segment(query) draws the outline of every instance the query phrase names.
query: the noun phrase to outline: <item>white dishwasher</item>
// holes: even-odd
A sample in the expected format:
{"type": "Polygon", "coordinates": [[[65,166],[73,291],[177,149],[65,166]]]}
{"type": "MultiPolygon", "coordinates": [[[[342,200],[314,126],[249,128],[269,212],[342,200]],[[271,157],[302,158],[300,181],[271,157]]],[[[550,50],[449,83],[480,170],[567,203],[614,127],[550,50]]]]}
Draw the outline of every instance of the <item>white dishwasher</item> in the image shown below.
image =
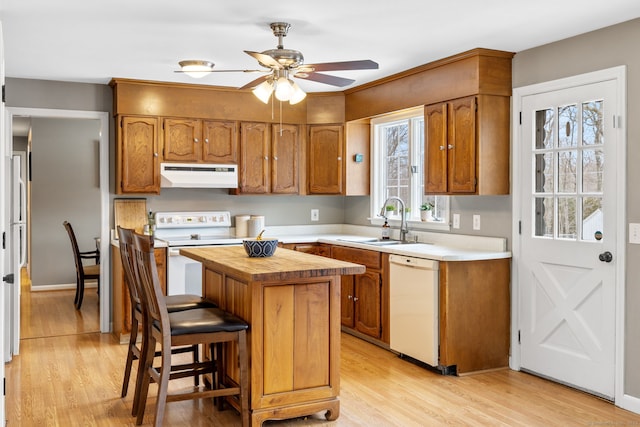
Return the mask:
{"type": "Polygon", "coordinates": [[[391,254],[389,258],[390,264],[390,348],[397,352],[428,364],[434,367],[438,367],[439,324],[438,319],[439,313],[438,306],[439,262],[431,260],[391,254]]]}

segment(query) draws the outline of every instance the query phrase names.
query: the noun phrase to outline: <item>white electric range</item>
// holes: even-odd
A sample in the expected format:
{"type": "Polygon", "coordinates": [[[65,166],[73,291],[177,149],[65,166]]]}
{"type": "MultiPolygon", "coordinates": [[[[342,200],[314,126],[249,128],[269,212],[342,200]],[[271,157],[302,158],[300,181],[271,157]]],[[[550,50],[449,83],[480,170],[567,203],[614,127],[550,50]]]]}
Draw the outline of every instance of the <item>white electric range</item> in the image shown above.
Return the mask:
{"type": "Polygon", "coordinates": [[[192,211],[188,212],[158,212],[154,213],[155,225],[155,238],[165,242],[168,248],[167,253],[167,295],[188,294],[202,295],[202,264],[189,258],[182,256],[179,252],[181,248],[197,246],[213,246],[242,244],[240,239],[231,234],[231,214],[227,211],[192,211]]]}

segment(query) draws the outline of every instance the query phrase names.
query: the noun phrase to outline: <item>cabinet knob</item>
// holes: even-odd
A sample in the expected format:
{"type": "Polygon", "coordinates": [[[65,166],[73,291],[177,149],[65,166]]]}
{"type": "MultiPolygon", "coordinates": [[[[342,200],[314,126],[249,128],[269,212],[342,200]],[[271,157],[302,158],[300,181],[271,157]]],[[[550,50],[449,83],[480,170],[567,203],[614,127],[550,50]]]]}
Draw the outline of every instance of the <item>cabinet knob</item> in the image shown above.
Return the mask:
{"type": "Polygon", "coordinates": [[[205,140],[205,144],[206,142],[208,145],[209,141],[208,138],[205,138],[204,142],[205,140]]]}
{"type": "Polygon", "coordinates": [[[265,155],[264,160],[268,160],[268,157],[266,156],[265,155]]]}
{"type": "Polygon", "coordinates": [[[194,142],[197,143],[199,142],[198,138],[194,138],[194,142]]]}
{"type": "Polygon", "coordinates": [[[338,157],[337,160],[340,161],[343,159],[340,157],[338,157]]]}
{"type": "Polygon", "coordinates": [[[358,301],[358,297],[353,297],[353,301],[356,302],[358,301]]]}
{"type": "Polygon", "coordinates": [[[455,147],[453,145],[449,144],[448,147],[448,149],[452,149],[455,147]]]}
{"type": "Polygon", "coordinates": [[[154,157],[158,157],[158,153],[154,153],[154,157]]]}
{"type": "Polygon", "coordinates": [[[274,156],[273,159],[277,161],[278,160],[277,156],[274,156]]]}
{"type": "Polygon", "coordinates": [[[444,150],[446,148],[442,145],[440,146],[439,147],[440,150],[444,150]]]}
{"type": "Polygon", "coordinates": [[[349,295],[347,296],[348,300],[349,300],[353,299],[352,295],[349,295]]]}

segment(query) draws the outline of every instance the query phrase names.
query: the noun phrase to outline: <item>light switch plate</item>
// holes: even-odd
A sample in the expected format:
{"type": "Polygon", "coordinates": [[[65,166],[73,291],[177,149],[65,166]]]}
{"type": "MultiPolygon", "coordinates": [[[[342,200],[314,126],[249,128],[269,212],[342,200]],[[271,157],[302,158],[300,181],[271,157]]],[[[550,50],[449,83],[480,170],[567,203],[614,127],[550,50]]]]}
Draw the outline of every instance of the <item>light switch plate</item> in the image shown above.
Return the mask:
{"type": "Polygon", "coordinates": [[[455,229],[459,229],[460,227],[460,214],[453,214],[453,228],[455,229]]]}
{"type": "Polygon", "coordinates": [[[640,223],[629,223],[629,243],[634,244],[640,244],[640,223]]]}
{"type": "Polygon", "coordinates": [[[319,221],[319,209],[311,209],[311,221],[319,221]]]}
{"type": "Polygon", "coordinates": [[[473,230],[480,230],[480,224],[481,220],[480,215],[476,215],[473,215],[473,230]]]}

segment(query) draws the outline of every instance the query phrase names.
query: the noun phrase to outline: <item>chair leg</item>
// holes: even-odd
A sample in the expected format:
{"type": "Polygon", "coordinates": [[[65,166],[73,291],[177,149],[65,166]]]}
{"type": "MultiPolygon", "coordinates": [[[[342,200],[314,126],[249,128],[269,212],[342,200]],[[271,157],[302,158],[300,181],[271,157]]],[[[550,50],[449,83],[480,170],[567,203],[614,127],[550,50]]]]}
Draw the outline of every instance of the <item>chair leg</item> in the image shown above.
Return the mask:
{"type": "Polygon", "coordinates": [[[80,281],[78,277],[76,279],[76,287],[74,299],[74,306],[77,306],[79,293],[80,283],[80,281]]]}
{"type": "Polygon", "coordinates": [[[84,279],[82,279],[78,281],[78,290],[77,288],[78,295],[76,305],[76,309],[80,311],[82,303],[83,302],[84,290],[84,279]]]}
{"type": "Polygon", "coordinates": [[[250,419],[249,414],[249,396],[248,392],[249,390],[248,367],[248,357],[246,335],[246,331],[244,329],[238,333],[238,349],[240,376],[240,397],[239,395],[241,413],[240,413],[243,427],[248,427],[250,419]]]}
{"type": "Polygon", "coordinates": [[[158,389],[155,415],[154,422],[154,427],[161,427],[163,420],[168,390],[168,384],[171,368],[171,344],[169,340],[163,340],[162,346],[161,367],[158,389]]]}
{"type": "MultiPolygon", "coordinates": [[[[199,345],[193,345],[192,348],[193,360],[194,364],[199,362],[199,345]]],[[[195,374],[194,379],[194,386],[198,387],[200,382],[200,376],[195,374]]]]}
{"type": "Polygon", "coordinates": [[[137,358],[132,348],[136,346],[137,335],[138,331],[138,321],[135,315],[132,316],[132,321],[130,337],[128,345],[128,351],[124,374],[123,384],[122,386],[121,397],[125,397],[128,392],[128,388],[132,366],[133,361],[137,358]]]}
{"type": "Polygon", "coordinates": [[[141,361],[139,362],[136,383],[136,388],[133,405],[132,415],[137,417],[136,421],[136,425],[141,425],[143,420],[150,381],[150,377],[149,370],[152,366],[155,355],[155,348],[156,344],[155,340],[148,331],[143,335],[141,361]]]}

